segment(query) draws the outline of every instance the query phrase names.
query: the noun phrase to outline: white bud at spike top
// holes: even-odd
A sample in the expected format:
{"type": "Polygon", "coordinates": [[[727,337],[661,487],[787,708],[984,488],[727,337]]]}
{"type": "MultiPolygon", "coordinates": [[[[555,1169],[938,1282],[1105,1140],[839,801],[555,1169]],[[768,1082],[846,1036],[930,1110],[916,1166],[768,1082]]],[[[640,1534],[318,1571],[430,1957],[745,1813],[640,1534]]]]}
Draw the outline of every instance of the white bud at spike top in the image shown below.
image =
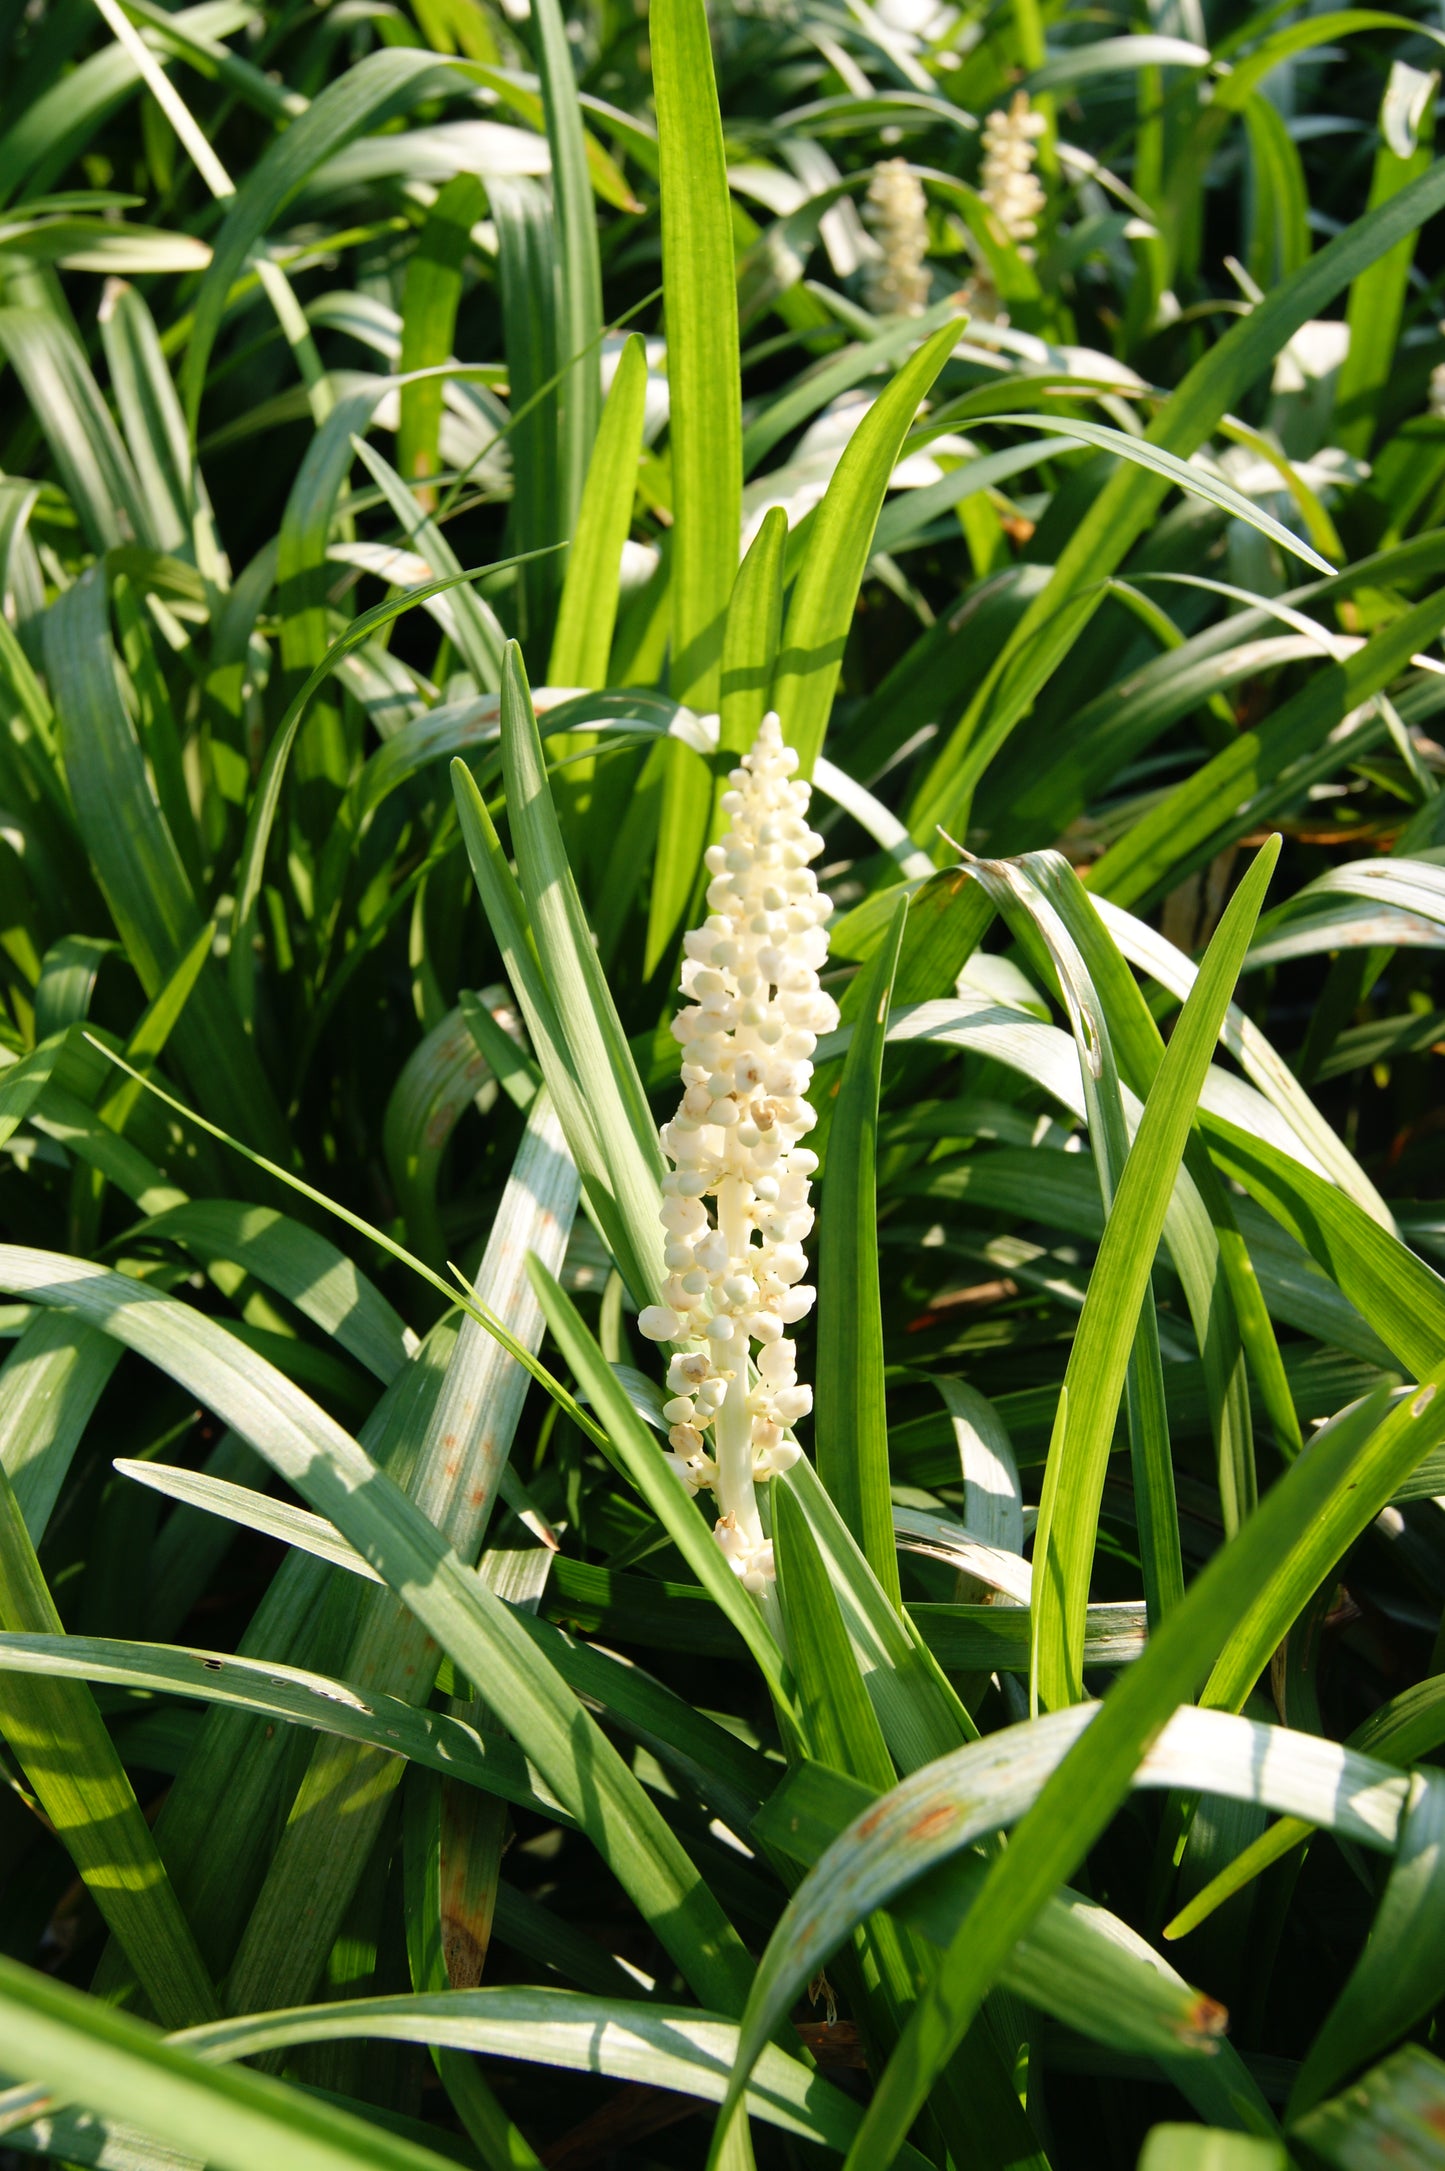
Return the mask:
{"type": "Polygon", "coordinates": [[[783,1434],[811,1409],[811,1389],[797,1381],[795,1346],[784,1331],[805,1316],[813,1301],[802,1245],[814,1222],[808,1194],[817,1159],[802,1142],[817,1120],[807,1098],[817,1037],[837,1026],[837,1007],[819,985],[831,905],[808,868],[823,842],[807,825],[810,786],[793,780],[799,762],[770,713],[721,801],[731,828],[707,853],[709,918],[685,938],[681,988],[688,1001],[671,1026],[682,1051],[682,1098],[659,1138],[671,1167],[663,1183],[668,1278],[661,1303],[642,1310],[637,1323],[644,1336],[677,1345],[668,1369],[670,1461],[689,1491],[712,1490],[718,1502],[717,1542],[747,1589],[761,1595],[773,1577],[772,1551],[758,1515],[755,1482],[788,1467],[800,1452],[783,1434]]]}

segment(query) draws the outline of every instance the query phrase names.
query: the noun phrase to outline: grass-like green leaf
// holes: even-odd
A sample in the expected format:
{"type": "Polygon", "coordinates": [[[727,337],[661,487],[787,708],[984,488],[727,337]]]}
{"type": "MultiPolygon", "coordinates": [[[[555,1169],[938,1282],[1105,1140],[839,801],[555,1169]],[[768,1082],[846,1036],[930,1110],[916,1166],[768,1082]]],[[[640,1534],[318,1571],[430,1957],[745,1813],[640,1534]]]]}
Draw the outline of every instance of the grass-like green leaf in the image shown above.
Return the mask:
{"type": "MultiPolygon", "coordinates": [[[[18,1681],[96,1682],[199,1700],[340,1737],[453,1776],[498,1797],[571,1820],[547,1789],[537,1787],[516,1747],[444,1713],[419,1710],[402,1699],[276,1663],[192,1649],[105,1639],[7,1631],[0,1639],[0,1670],[14,1686],[18,1681]]],[[[175,1495],[205,1502],[202,1480],[192,1490],[175,1495]]]]}
{"type": "MultiPolygon", "coordinates": [[[[599,1148],[615,1189],[624,1243],[617,1259],[639,1305],[661,1285],[660,1178],[663,1164],[656,1129],[610,990],[599,963],[565,851],[520,651],[511,643],[504,666],[501,730],[504,771],[520,883],[542,972],[556,1005],[558,1023],[579,1088],[591,1107],[599,1148]]],[[[558,1105],[566,1129],[566,1106],[558,1105]]]]}
{"type": "MultiPolygon", "coordinates": [[[[784,555],[788,530],[786,516],[780,507],[769,508],[740,566],[728,608],[720,682],[719,755],[738,757],[750,750],[766,710],[782,629],[784,555]]],[[[720,805],[714,808],[713,829],[720,832],[723,822],[720,805]]]]}
{"type": "Polygon", "coordinates": [[[959,337],[963,320],[956,318],[939,328],[898,371],[849,441],[813,523],[806,556],[793,591],[772,696],[788,743],[799,753],[801,775],[809,777],[823,745],[849,627],[887,485],[912,422],[959,337]]]}
{"type": "MultiPolygon", "coordinates": [[[[1391,1699],[1351,1734],[1347,1745],[1401,1766],[1411,1763],[1445,1739],[1445,1677],[1435,1676],[1391,1699]]],[[[1167,1938],[1182,1937],[1206,1919],[1216,1906],[1310,1837],[1312,1827],[1301,1819],[1281,1818],[1212,1879],[1163,1930],[1167,1938]]]]}
{"type": "Polygon", "coordinates": [[[816,1461],[820,1478],[886,1592],[900,1603],[890,1492],[886,1411],[883,1396],[883,1339],[875,1231],[878,1100],[892,986],[902,945],[907,899],[898,905],[889,933],[871,961],[829,1131],[819,1248],[819,1333],[817,1368],[816,1461]]]}
{"type": "Polygon", "coordinates": [[[1445,1896],[1440,1860],[1445,1810],[1445,1793],[1439,1778],[1427,1770],[1413,1773],[1393,1864],[1372,1925],[1370,1939],[1310,2047],[1291,2096],[1289,2113],[1296,2118],[1433,2009],[1440,1995],[1441,1911],[1445,1896]]]}
{"type": "MultiPolygon", "coordinates": [[[[108,1923],[122,1943],[155,2013],[171,2024],[219,2009],[215,1992],[130,1783],[89,1689],[79,1680],[9,1678],[4,1683],[0,1717],[7,1742],[108,1923]]],[[[9,1477],[0,1469],[0,1620],[6,1630],[63,1639],[62,1624],[27,1532],[9,1477]]]]}
{"type": "Polygon", "coordinates": [[[1301,2121],[1301,2139],[1337,2171],[1372,2171],[1382,2158],[1403,2153],[1418,2162],[1424,2171],[1435,2171],[1443,2156],[1438,2136],[1445,2107],[1445,2064],[1421,2046],[1411,2042],[1340,2095],[1319,2106],[1301,2121]]]}
{"type": "Polygon", "coordinates": [[[558,511],[562,536],[575,539],[597,431],[600,404],[597,361],[603,318],[599,246],[585,136],[570,44],[558,0],[537,0],[536,24],[539,44],[540,75],[552,169],[552,198],[558,240],[558,361],[565,371],[560,388],[558,511]]]}
{"type": "MultiPolygon", "coordinates": [[[[670,402],[669,446],[673,515],[670,568],[670,684],[678,700],[702,712],[718,707],[725,616],[738,565],[742,475],[738,316],[729,192],[707,17],[701,0],[660,0],[650,20],[661,188],[663,272],[670,402]]],[[[674,743],[666,748],[658,851],[649,906],[645,971],[651,972],[669,945],[695,888],[711,810],[708,772],[686,749],[674,743]]]]}
{"type": "Polygon", "coordinates": [[[0,1960],[0,1999],[9,2063],[66,2098],[154,2135],[195,2159],[235,2171],[258,2171],[283,2159],[299,2171],[438,2171],[449,2159],[249,2070],[216,2070],[169,2044],[142,2023],[6,1958],[0,1960]]]}
{"type": "Polygon", "coordinates": [[[630,526],[646,394],[646,357],[642,340],[634,335],[624,344],[590,460],[571,543],[548,667],[548,683],[558,687],[599,687],[605,684],[617,612],[621,559],[630,526]]]}
{"type": "Polygon", "coordinates": [[[1082,1691],[1082,1635],[1104,1470],[1139,1307],[1207,1065],[1277,855],[1278,846],[1263,849],[1231,902],[1155,1078],[1111,1208],[1066,1375],[1069,1415],[1062,1437],[1051,1447],[1036,1538],[1034,1623],[1037,1695],[1048,1706],[1077,1699],[1082,1691]]]}
{"type": "Polygon", "coordinates": [[[464,261],[472,229],[483,214],[484,194],[476,176],[458,175],[441,191],[424,224],[416,253],[408,266],[402,312],[400,372],[411,380],[402,385],[397,463],[404,478],[422,482],[438,465],[444,383],[439,377],[414,375],[445,363],[451,357],[464,261]]]}

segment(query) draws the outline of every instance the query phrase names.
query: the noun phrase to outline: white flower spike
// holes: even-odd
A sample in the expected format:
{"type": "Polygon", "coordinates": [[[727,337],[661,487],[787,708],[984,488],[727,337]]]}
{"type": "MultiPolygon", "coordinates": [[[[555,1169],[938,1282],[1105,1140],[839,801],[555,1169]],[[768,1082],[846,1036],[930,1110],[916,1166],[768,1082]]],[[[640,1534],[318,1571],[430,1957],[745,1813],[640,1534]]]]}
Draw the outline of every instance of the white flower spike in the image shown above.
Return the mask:
{"type": "Polygon", "coordinates": [[[665,1303],[642,1310],[637,1325],[648,1338],[677,1345],[667,1371],[670,1460],[689,1492],[713,1491],[720,1509],[714,1536],[747,1589],[762,1597],[774,1577],[772,1551],[759,1515],[754,1483],[790,1466],[800,1452],[784,1433],[811,1409],[812,1388],[797,1382],[796,1349],[784,1330],[804,1317],[813,1303],[802,1245],[814,1222],[808,1195],[817,1157],[800,1143],[817,1120],[807,1098],[817,1037],[837,1025],[837,1007],[819,985],[831,905],[809,868],[823,841],[806,823],[811,786],[792,780],[799,758],[784,744],[777,716],[768,714],[721,803],[732,826],[707,853],[709,918],[686,938],[681,987],[689,1002],[672,1023],[682,1050],[682,1100],[659,1137],[672,1169],[664,1179],[665,1303]]]}
{"type": "Polygon", "coordinates": [[[1045,131],[1044,117],[1032,110],[1026,92],[1016,91],[1007,111],[990,112],[983,133],[984,156],[981,193],[1002,227],[1026,260],[1033,260],[1031,244],[1047,199],[1033,170],[1039,138],[1045,131]]]}
{"type": "Polygon", "coordinates": [[[877,163],[868,189],[864,214],[880,251],[868,264],[863,275],[868,307],[881,314],[919,315],[924,310],[929,295],[927,202],[923,189],[906,160],[892,159],[877,163]]]}

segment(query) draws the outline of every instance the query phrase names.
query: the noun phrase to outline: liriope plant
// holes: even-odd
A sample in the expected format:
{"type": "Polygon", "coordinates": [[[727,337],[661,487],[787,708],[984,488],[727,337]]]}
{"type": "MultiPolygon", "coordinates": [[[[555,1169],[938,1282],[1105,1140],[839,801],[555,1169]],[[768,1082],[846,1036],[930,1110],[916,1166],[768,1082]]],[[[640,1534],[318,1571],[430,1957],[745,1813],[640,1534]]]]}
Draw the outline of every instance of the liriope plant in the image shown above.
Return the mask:
{"type": "Polygon", "coordinates": [[[854,16],[656,0],[647,24],[609,7],[155,8],[10,10],[0,80],[0,807],[0,1332],[0,1960],[6,2148],[59,2163],[648,2162],[1089,2165],[1099,2130],[1120,2162],[1369,2163],[1438,2124],[1442,1306],[1435,1169],[1444,477],[1432,26],[1239,8],[1120,37],[1069,12],[854,16]]]}

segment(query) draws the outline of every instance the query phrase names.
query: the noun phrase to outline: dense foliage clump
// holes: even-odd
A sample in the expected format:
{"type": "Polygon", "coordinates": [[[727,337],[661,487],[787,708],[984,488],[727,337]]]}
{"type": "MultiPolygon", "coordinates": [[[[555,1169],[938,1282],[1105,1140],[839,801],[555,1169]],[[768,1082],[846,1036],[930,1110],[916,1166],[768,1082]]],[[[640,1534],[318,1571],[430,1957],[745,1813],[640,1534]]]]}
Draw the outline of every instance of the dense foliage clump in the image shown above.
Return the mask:
{"type": "Polygon", "coordinates": [[[1433,154],[1445,38],[1427,13],[929,0],[331,0],[0,0],[0,2160],[124,2168],[845,2169],[1239,2171],[1445,2165],[1445,1781],[1445,1209],[1439,1172],[1445,904],[1445,163],[1433,154]]]}

